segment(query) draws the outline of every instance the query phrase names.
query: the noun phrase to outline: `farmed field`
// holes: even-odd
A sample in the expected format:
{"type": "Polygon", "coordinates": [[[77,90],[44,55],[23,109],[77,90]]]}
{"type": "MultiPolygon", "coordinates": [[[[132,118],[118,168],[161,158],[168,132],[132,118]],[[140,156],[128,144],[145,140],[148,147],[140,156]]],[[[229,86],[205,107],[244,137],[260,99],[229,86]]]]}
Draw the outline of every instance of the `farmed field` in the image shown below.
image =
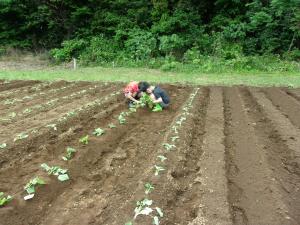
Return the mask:
{"type": "Polygon", "coordinates": [[[127,108],[122,91],[124,83],[48,81],[12,81],[0,80],[0,225],[153,225],[300,225],[300,89],[272,87],[262,88],[243,86],[228,87],[164,84],[160,85],[170,94],[171,103],[169,108],[160,112],[152,112],[145,107],[127,108]]]}

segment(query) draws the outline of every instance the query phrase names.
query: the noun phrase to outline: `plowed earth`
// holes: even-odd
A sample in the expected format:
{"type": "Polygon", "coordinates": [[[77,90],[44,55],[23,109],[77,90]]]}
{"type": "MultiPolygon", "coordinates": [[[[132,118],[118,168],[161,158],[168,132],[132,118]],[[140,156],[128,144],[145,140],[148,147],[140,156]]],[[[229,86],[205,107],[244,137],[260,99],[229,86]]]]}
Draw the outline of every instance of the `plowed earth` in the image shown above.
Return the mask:
{"type": "Polygon", "coordinates": [[[7,147],[0,149],[0,191],[13,196],[13,201],[0,209],[0,225],[119,225],[131,221],[135,224],[151,224],[156,211],[149,215],[140,215],[133,221],[136,202],[145,198],[153,200],[152,208],[160,207],[164,214],[160,219],[161,225],[214,225],[218,224],[249,225],[300,225],[300,89],[236,87],[201,87],[162,85],[170,95],[172,103],[169,108],[156,114],[146,109],[139,109],[126,118],[126,124],[119,124],[118,117],[121,112],[128,110],[121,92],[123,84],[114,84],[79,82],[71,83],[63,81],[47,83],[31,81],[0,82],[0,144],[7,143],[7,147]],[[43,163],[68,169],[70,180],[62,182],[44,172],[39,166],[43,163]],[[37,176],[43,178],[47,184],[37,188],[34,199],[24,201],[24,187],[27,182],[37,176]],[[61,160],[69,145],[77,150],[74,157],[68,161],[61,160]],[[154,185],[154,190],[146,196],[144,186],[147,181],[154,185]],[[98,138],[91,133],[99,127],[105,129],[106,133],[98,138]],[[87,146],[78,142],[79,138],[88,134],[90,138],[87,146]],[[158,176],[154,176],[154,165],[161,165],[165,170],[160,172],[158,176]],[[174,149],[167,151],[162,144],[171,142],[175,145],[174,149]],[[184,120],[180,125],[176,125],[183,112],[187,112],[184,120]],[[20,140],[15,139],[20,132],[29,136],[20,140]],[[157,155],[163,155],[167,158],[163,163],[158,159],[157,155]],[[108,128],[111,123],[115,124],[117,128],[108,128]]]}

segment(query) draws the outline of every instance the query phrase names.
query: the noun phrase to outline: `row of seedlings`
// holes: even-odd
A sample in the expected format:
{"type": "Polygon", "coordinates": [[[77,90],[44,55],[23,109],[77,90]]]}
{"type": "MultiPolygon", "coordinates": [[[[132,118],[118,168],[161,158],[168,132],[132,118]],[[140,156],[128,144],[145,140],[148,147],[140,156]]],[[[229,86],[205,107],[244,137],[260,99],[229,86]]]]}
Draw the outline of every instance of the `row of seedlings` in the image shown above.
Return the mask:
{"type": "MultiPolygon", "coordinates": [[[[0,96],[1,97],[5,97],[10,95],[13,94],[20,92],[24,90],[28,90],[28,87],[23,87],[21,88],[15,89],[6,91],[1,93],[0,96]]],[[[34,91],[38,91],[42,89],[42,88],[52,84],[54,82],[44,82],[46,83],[41,83],[34,86],[29,89],[29,90],[34,91]]]]}
{"type": "Polygon", "coordinates": [[[72,84],[68,86],[59,87],[61,88],[50,89],[49,91],[45,92],[39,92],[31,95],[27,95],[21,98],[12,98],[4,100],[1,104],[6,105],[14,105],[16,103],[26,102],[28,100],[32,100],[36,97],[40,96],[44,96],[51,93],[57,93],[64,90],[68,88],[74,87],[75,85],[76,84],[72,84]]]}
{"type": "MultiPolygon", "coordinates": [[[[88,92],[86,89],[82,89],[84,90],[78,91],[76,92],[66,96],[64,96],[60,98],[55,98],[43,104],[38,104],[28,108],[24,109],[22,112],[18,113],[13,112],[9,113],[6,117],[1,119],[2,120],[6,121],[10,121],[18,116],[19,117],[28,115],[34,111],[35,110],[43,110],[47,108],[50,109],[55,106],[57,102],[62,99],[64,100],[66,99],[70,100],[88,92]]],[[[93,86],[95,87],[90,87],[89,90],[93,90],[97,88],[99,86],[93,86]]]]}
{"type": "MultiPolygon", "coordinates": [[[[54,119],[53,123],[48,124],[44,127],[57,131],[58,124],[66,121],[70,118],[75,116],[79,113],[83,111],[87,110],[95,106],[98,106],[104,103],[120,93],[119,91],[116,91],[107,96],[97,99],[84,105],[79,107],[79,108],[72,110],[66,113],[56,120],[56,122],[54,119]]],[[[34,128],[32,129],[25,131],[27,132],[22,132],[16,135],[11,142],[14,143],[20,140],[26,139],[31,135],[35,135],[40,133],[38,129],[34,128]]],[[[2,143],[0,145],[0,149],[3,149],[8,147],[8,142],[10,142],[9,140],[2,143]]]]}
{"type": "MultiPolygon", "coordinates": [[[[58,166],[50,166],[45,163],[41,164],[41,168],[46,171],[50,175],[57,176],[57,179],[62,182],[66,181],[70,179],[68,172],[68,169],[65,169],[58,166]]],[[[47,183],[40,177],[36,176],[27,183],[24,187],[25,192],[28,193],[24,196],[24,200],[28,200],[32,199],[35,195],[37,187],[47,183]]],[[[71,111],[64,116],[63,115],[63,120],[67,119],[68,117],[76,115],[76,113],[84,110],[96,105],[101,105],[104,99],[106,101],[112,97],[121,93],[118,90],[117,92],[111,93],[109,97],[107,96],[101,99],[98,99],[79,108],[75,110],[71,111]]],[[[66,147],[66,155],[62,156],[62,160],[67,161],[71,160],[74,156],[77,150],[71,147],[66,147]]],[[[3,192],[0,192],[0,207],[7,204],[11,201],[13,197],[9,195],[5,196],[3,192]]],[[[100,128],[96,128],[92,133],[96,136],[102,136],[106,131],[100,128]]],[[[85,145],[89,144],[89,134],[79,139],[79,142],[85,145]]],[[[13,141],[24,139],[28,137],[28,135],[24,133],[20,133],[13,141]]],[[[57,131],[56,124],[47,125],[57,131]]],[[[115,128],[116,126],[111,123],[107,126],[110,128],[115,128]]],[[[6,143],[1,145],[5,145],[6,148],[6,143]]],[[[130,115],[127,112],[126,115],[130,115]]],[[[129,112],[133,112],[132,110],[129,112]]],[[[122,124],[124,123],[119,123],[122,124]]]]}
{"type": "MultiPolygon", "coordinates": [[[[155,188],[150,181],[144,184],[144,189],[145,197],[141,200],[136,202],[136,207],[134,210],[134,214],[133,218],[129,221],[124,224],[127,225],[133,225],[135,220],[137,216],[142,215],[151,216],[153,221],[153,225],[159,225],[161,218],[163,218],[164,214],[162,209],[158,207],[153,206],[154,201],[148,198],[149,194],[155,190],[155,188]]],[[[171,126],[171,132],[172,133],[168,134],[169,142],[163,143],[162,146],[165,153],[169,153],[171,151],[177,149],[175,144],[178,139],[179,141],[178,131],[182,125],[184,121],[186,121],[188,116],[190,115],[189,111],[193,106],[193,102],[200,88],[196,88],[190,95],[186,103],[182,109],[183,112],[178,116],[171,126]]],[[[166,170],[165,162],[167,159],[166,154],[161,154],[157,156],[159,163],[155,164],[152,169],[154,170],[154,176],[159,176],[161,172],[166,170]]]]}

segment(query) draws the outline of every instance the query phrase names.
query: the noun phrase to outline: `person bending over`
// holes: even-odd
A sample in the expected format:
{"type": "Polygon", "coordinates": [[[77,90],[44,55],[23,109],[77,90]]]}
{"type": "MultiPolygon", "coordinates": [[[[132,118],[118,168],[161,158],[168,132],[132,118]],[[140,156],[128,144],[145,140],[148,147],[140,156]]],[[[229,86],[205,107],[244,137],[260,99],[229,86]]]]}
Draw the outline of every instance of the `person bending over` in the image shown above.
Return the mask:
{"type": "Polygon", "coordinates": [[[125,98],[126,98],[128,102],[128,106],[131,107],[135,104],[139,103],[139,99],[141,95],[140,89],[139,88],[139,84],[142,82],[132,81],[125,87],[123,91],[124,91],[125,98]]]}
{"type": "Polygon", "coordinates": [[[141,91],[143,92],[147,92],[155,106],[154,107],[152,111],[157,112],[157,111],[161,111],[169,106],[170,102],[170,100],[169,96],[166,91],[158,86],[150,85],[149,83],[145,82],[141,82],[141,91]]]}

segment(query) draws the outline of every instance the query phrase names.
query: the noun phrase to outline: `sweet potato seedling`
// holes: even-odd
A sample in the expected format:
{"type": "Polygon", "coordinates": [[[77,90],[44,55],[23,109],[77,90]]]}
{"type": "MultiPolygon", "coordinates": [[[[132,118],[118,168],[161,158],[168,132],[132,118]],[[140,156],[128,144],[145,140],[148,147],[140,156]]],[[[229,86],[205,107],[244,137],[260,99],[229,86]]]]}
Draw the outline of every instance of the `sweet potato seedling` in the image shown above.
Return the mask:
{"type": "Polygon", "coordinates": [[[179,139],[179,136],[173,136],[172,138],[171,136],[171,141],[174,142],[178,139],[179,139]]]}
{"type": "Polygon", "coordinates": [[[44,164],[41,164],[41,167],[47,172],[48,172],[49,175],[53,175],[57,176],[58,180],[63,182],[64,181],[69,180],[69,177],[67,173],[68,170],[67,169],[63,169],[58,166],[53,166],[51,167],[46,164],[46,163],[42,163],[44,164]]]}
{"type": "Polygon", "coordinates": [[[160,166],[154,165],[155,172],[155,176],[158,176],[160,172],[166,170],[164,168],[160,166]]]}
{"type": "Polygon", "coordinates": [[[87,135],[79,139],[79,142],[85,145],[87,145],[89,140],[89,135],[87,135]]]}
{"type": "Polygon", "coordinates": [[[154,186],[150,183],[147,183],[144,185],[145,189],[145,194],[149,194],[150,193],[154,190],[154,186]]]}
{"type": "Polygon", "coordinates": [[[163,147],[168,151],[173,150],[171,149],[175,148],[177,147],[173,144],[163,143],[163,147]]]}
{"type": "Polygon", "coordinates": [[[164,157],[166,156],[161,155],[157,156],[161,161],[162,162],[163,162],[168,158],[164,157]]]}
{"type": "Polygon", "coordinates": [[[56,132],[57,130],[56,124],[49,124],[45,127],[53,128],[56,132]]]}
{"type": "Polygon", "coordinates": [[[118,117],[119,123],[121,124],[125,124],[126,122],[126,120],[123,114],[120,114],[118,117]]]}
{"type": "Polygon", "coordinates": [[[115,127],[117,126],[112,123],[111,123],[107,126],[112,129],[113,128],[117,128],[115,127]]]}
{"type": "Polygon", "coordinates": [[[34,197],[35,191],[36,186],[40,185],[44,185],[45,184],[44,180],[40,179],[42,178],[36,177],[35,178],[30,180],[25,186],[24,189],[27,193],[29,195],[27,195],[23,198],[26,200],[30,199],[34,197]]]}
{"type": "Polygon", "coordinates": [[[14,139],[14,142],[18,140],[24,139],[28,137],[28,134],[24,133],[22,133],[18,134],[14,139]]]}
{"type": "Polygon", "coordinates": [[[95,136],[100,136],[104,134],[105,132],[106,131],[100,128],[96,128],[93,133],[95,136]]]}
{"type": "Polygon", "coordinates": [[[62,159],[66,161],[71,160],[69,159],[73,158],[74,155],[76,151],[74,148],[68,147],[67,146],[66,152],[67,152],[66,156],[63,156],[62,159]]]}
{"type": "Polygon", "coordinates": [[[148,199],[144,199],[141,201],[137,201],[136,206],[137,204],[137,206],[134,211],[135,212],[134,219],[139,215],[148,215],[152,212],[154,211],[148,206],[151,206],[153,202],[153,201],[148,199]]]}
{"type": "Polygon", "coordinates": [[[7,145],[6,143],[2,143],[1,145],[0,143],[0,149],[3,149],[8,146],[7,145]]]}
{"type": "Polygon", "coordinates": [[[9,196],[5,197],[3,192],[0,192],[0,207],[4,206],[12,200],[12,196],[8,195],[9,196]]]}

